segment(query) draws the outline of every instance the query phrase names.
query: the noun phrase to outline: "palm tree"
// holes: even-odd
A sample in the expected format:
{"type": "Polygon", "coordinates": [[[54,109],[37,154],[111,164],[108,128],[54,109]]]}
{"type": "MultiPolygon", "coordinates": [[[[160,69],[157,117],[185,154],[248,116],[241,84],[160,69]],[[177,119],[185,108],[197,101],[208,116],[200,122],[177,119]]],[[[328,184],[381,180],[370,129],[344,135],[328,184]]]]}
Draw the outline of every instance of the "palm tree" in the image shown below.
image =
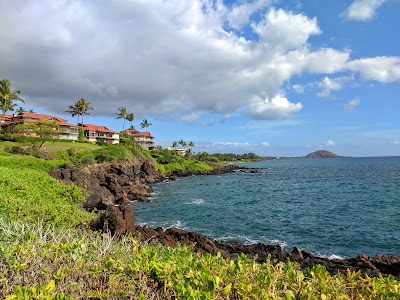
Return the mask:
{"type": "Polygon", "coordinates": [[[70,105],[68,106],[68,110],[64,111],[70,113],[72,116],[73,117],[77,115],[78,116],[77,120],[77,124],[79,124],[79,116],[81,115],[81,111],[80,104],[79,100],[77,100],[74,105],[70,105]]]}
{"type": "Polygon", "coordinates": [[[133,124],[134,118],[134,113],[128,113],[126,117],[126,121],[127,120],[131,122],[131,124],[130,128],[132,129],[134,128],[133,124]]]}
{"type": "Polygon", "coordinates": [[[189,148],[189,152],[192,153],[192,149],[195,145],[191,140],[188,144],[189,148]]]}
{"type": "Polygon", "coordinates": [[[72,116],[73,118],[76,114],[78,116],[78,120],[77,122],[79,125],[79,116],[82,116],[81,123],[83,128],[83,123],[84,115],[89,115],[88,110],[93,110],[94,108],[90,105],[91,103],[86,101],[86,99],[82,98],[78,100],[77,100],[74,105],[70,105],[69,104],[68,109],[66,112],[70,113],[72,116]]]}
{"type": "Polygon", "coordinates": [[[179,143],[175,141],[172,143],[172,147],[176,150],[176,148],[178,144],[179,143]]]}
{"type": "Polygon", "coordinates": [[[152,124],[147,121],[147,119],[144,119],[142,123],[141,122],[141,126],[142,130],[144,128],[146,128],[146,132],[147,132],[147,128],[152,125],[152,124]]]}
{"type": "Polygon", "coordinates": [[[24,107],[19,106],[19,108],[15,111],[18,113],[22,113],[27,111],[23,108],[24,107]]]}
{"type": "Polygon", "coordinates": [[[31,113],[35,113],[33,109],[29,109],[29,111],[27,112],[31,113]]]}
{"type": "Polygon", "coordinates": [[[15,105],[12,100],[22,101],[24,104],[24,100],[19,97],[18,95],[20,94],[20,90],[11,90],[10,85],[11,87],[10,81],[7,79],[2,79],[4,80],[0,80],[0,106],[2,110],[2,116],[1,114],[0,122],[2,122],[7,111],[12,110],[15,106],[15,105]]]}
{"type": "Polygon", "coordinates": [[[90,105],[91,103],[86,101],[86,99],[82,98],[79,100],[80,104],[82,119],[82,128],[84,123],[83,121],[84,119],[84,115],[89,115],[88,110],[94,110],[94,108],[90,105]]]}
{"type": "Polygon", "coordinates": [[[187,145],[187,143],[182,139],[178,142],[182,147],[186,147],[187,145]]]}
{"type": "Polygon", "coordinates": [[[117,116],[116,120],[117,119],[123,118],[123,131],[124,129],[124,124],[128,114],[127,111],[125,107],[121,107],[117,110],[119,110],[119,112],[114,114],[118,115],[117,116]]]}

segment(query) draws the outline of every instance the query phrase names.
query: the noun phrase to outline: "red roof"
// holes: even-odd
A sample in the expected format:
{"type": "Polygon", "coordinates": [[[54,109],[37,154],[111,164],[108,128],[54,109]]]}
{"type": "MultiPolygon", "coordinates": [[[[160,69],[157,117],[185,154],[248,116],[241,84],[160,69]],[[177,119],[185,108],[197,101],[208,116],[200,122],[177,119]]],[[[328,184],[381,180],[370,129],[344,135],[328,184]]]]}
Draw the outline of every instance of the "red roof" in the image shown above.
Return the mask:
{"type": "Polygon", "coordinates": [[[57,121],[63,122],[67,122],[67,120],[61,118],[53,115],[40,114],[36,113],[26,112],[21,112],[23,113],[19,113],[16,117],[32,118],[40,120],[49,120],[53,119],[57,121]]]}
{"type": "Polygon", "coordinates": [[[131,136],[136,137],[150,137],[154,138],[153,137],[150,133],[151,132],[139,132],[138,130],[134,129],[127,129],[127,130],[122,131],[127,133],[131,136]]]}
{"type": "MultiPolygon", "coordinates": [[[[93,131],[103,132],[114,133],[118,133],[110,129],[105,126],[100,126],[92,124],[83,124],[83,128],[84,130],[93,131]]],[[[80,126],[82,125],[80,124],[79,124],[80,126]]]]}
{"type": "Polygon", "coordinates": [[[57,124],[60,125],[72,127],[77,127],[77,125],[69,123],[64,119],[56,116],[50,115],[40,114],[28,112],[21,112],[23,113],[19,113],[16,115],[7,115],[5,116],[10,116],[6,122],[3,123],[12,124],[16,124],[33,122],[42,121],[56,121],[57,124]]]}

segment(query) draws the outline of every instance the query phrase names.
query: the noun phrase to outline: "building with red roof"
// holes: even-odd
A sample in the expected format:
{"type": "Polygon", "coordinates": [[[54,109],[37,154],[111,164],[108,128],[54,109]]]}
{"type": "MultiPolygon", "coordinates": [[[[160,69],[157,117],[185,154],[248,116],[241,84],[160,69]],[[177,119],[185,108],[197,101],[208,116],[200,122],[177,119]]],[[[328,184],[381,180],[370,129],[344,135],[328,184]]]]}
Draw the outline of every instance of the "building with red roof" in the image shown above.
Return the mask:
{"type": "Polygon", "coordinates": [[[151,134],[150,132],[140,132],[134,128],[130,128],[123,131],[121,132],[127,134],[134,139],[135,142],[140,145],[145,149],[152,150],[154,147],[154,138],[151,134]]]}
{"type": "Polygon", "coordinates": [[[2,129],[2,132],[7,133],[13,133],[15,127],[19,124],[30,123],[42,121],[47,121],[54,122],[58,125],[59,129],[59,139],[78,140],[78,126],[67,122],[67,120],[61,118],[56,116],[29,112],[22,112],[15,115],[16,114],[10,115],[6,114],[4,120],[0,125],[2,129]]]}
{"type": "Polygon", "coordinates": [[[78,124],[83,128],[86,139],[87,138],[89,142],[104,142],[110,144],[118,144],[119,142],[119,133],[114,131],[110,129],[105,126],[101,126],[92,124],[78,124]]]}

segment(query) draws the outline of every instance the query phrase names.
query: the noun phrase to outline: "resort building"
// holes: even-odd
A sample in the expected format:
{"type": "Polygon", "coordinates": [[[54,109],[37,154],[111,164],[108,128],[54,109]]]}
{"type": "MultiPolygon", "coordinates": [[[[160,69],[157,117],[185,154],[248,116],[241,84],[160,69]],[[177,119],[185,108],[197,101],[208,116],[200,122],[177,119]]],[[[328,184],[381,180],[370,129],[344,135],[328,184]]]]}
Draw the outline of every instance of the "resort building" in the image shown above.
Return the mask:
{"type": "Polygon", "coordinates": [[[67,120],[61,118],[56,116],[29,112],[22,112],[15,115],[8,115],[6,114],[4,119],[0,125],[3,133],[14,133],[14,129],[18,124],[31,123],[42,121],[54,122],[58,125],[59,129],[59,138],[62,139],[74,140],[78,140],[78,126],[67,122],[67,120]]]}
{"type": "Polygon", "coordinates": [[[110,129],[105,126],[100,126],[92,124],[80,124],[78,125],[83,127],[85,137],[87,138],[89,142],[105,142],[109,144],[118,144],[119,142],[119,133],[114,131],[110,129]]]}
{"type": "Polygon", "coordinates": [[[189,151],[189,149],[183,148],[175,149],[177,148],[167,147],[166,149],[171,151],[175,153],[177,155],[181,157],[185,157],[186,155],[189,151]]]}
{"type": "Polygon", "coordinates": [[[140,132],[134,128],[123,130],[122,133],[126,133],[131,137],[133,138],[136,143],[142,146],[142,148],[149,150],[155,149],[154,148],[154,137],[149,133],[151,132],[140,132]]]}

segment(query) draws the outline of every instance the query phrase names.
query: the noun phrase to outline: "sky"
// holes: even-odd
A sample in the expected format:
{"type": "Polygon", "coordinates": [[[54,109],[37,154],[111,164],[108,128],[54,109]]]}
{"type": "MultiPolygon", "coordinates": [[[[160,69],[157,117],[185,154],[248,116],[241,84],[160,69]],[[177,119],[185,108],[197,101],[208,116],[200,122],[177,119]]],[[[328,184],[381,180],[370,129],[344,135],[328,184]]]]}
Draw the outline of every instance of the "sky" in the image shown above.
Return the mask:
{"type": "Polygon", "coordinates": [[[105,125],[116,131],[122,130],[123,122],[115,116],[121,106],[135,114],[134,126],[139,129],[143,118],[153,124],[148,128],[158,146],[167,147],[178,140],[193,141],[195,152],[245,153],[253,152],[263,156],[300,156],[322,149],[349,156],[375,156],[400,155],[400,0],[282,1],[273,0],[102,0],[0,0],[0,79],[10,79],[12,88],[21,90],[22,107],[41,113],[54,114],[76,123],[65,111],[80,98],[85,98],[94,108],[84,122],[105,125]]]}

